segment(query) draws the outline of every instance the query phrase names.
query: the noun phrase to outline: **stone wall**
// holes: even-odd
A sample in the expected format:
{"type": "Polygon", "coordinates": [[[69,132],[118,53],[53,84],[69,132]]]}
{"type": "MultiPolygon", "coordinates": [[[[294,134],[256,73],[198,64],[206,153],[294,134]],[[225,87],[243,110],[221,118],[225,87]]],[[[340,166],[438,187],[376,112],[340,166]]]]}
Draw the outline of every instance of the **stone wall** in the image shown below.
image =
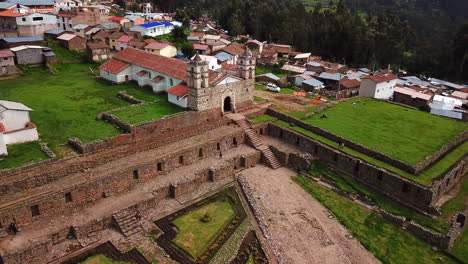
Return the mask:
{"type": "Polygon", "coordinates": [[[279,119],[307,130],[336,142],[343,142],[346,146],[359,152],[384,162],[390,165],[415,175],[422,173],[436,163],[461,144],[468,140],[468,131],[466,131],[455,139],[445,145],[436,152],[426,158],[415,166],[412,166],[403,162],[392,158],[388,156],[341,137],[327,131],[323,129],[304,122],[291,116],[285,114],[270,108],[268,108],[267,113],[268,114],[279,119]]]}
{"type": "MultiPolygon", "coordinates": [[[[361,160],[346,154],[301,134],[280,126],[273,123],[269,123],[268,132],[270,136],[279,138],[283,141],[296,146],[305,152],[319,159],[333,167],[351,176],[360,182],[385,195],[415,209],[432,214],[438,213],[432,205],[434,202],[433,192],[428,188],[403,178],[382,168],[379,168],[361,160]]],[[[299,169],[307,165],[305,158],[293,157],[289,162],[299,169]]]]}
{"type": "Polygon", "coordinates": [[[431,187],[434,194],[434,199],[437,200],[449,190],[451,190],[463,177],[468,171],[468,155],[463,156],[458,162],[454,164],[442,174],[442,176],[436,179],[433,183],[431,187]]]}

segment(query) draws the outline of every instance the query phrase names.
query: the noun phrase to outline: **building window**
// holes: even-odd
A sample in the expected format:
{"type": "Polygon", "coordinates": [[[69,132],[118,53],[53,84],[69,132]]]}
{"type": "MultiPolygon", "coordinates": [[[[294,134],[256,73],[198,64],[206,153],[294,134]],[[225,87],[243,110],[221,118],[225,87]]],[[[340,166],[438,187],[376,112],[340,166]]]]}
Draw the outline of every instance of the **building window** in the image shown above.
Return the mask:
{"type": "Polygon", "coordinates": [[[26,22],[26,18],[22,18],[22,21],[25,22],[26,22]]]}
{"type": "Polygon", "coordinates": [[[199,157],[202,158],[203,156],[203,150],[201,147],[199,150],[199,157]]]}
{"type": "Polygon", "coordinates": [[[157,163],[157,171],[162,171],[162,163],[157,163]]]}
{"type": "Polygon", "coordinates": [[[42,21],[43,19],[43,17],[33,17],[33,21],[42,21]]]}
{"type": "Polygon", "coordinates": [[[170,85],[172,88],[173,84],[173,80],[174,79],[170,78],[170,85]]]}
{"type": "Polygon", "coordinates": [[[220,143],[217,143],[217,150],[220,150],[220,143]]]}
{"type": "Polygon", "coordinates": [[[133,178],[135,179],[139,179],[139,171],[138,170],[134,170],[133,173],[133,178]]]}
{"type": "Polygon", "coordinates": [[[65,199],[66,203],[68,203],[73,202],[73,198],[71,192],[67,192],[66,194],[65,192],[65,199]]]}
{"type": "Polygon", "coordinates": [[[179,155],[179,164],[183,164],[184,162],[184,158],[182,154],[180,157],[179,155]]]}
{"type": "Polygon", "coordinates": [[[39,216],[40,214],[39,206],[38,205],[34,205],[29,209],[31,209],[32,217],[39,216]]]}

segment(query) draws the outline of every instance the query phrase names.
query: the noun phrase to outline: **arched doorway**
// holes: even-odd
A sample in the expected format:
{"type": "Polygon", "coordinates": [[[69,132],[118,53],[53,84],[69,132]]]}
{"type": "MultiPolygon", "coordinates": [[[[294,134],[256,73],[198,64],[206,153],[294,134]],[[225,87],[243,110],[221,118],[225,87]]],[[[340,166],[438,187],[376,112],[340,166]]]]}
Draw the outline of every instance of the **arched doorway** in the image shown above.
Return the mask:
{"type": "Polygon", "coordinates": [[[223,112],[231,112],[232,110],[232,106],[231,99],[228,95],[224,100],[223,108],[223,112]]]}

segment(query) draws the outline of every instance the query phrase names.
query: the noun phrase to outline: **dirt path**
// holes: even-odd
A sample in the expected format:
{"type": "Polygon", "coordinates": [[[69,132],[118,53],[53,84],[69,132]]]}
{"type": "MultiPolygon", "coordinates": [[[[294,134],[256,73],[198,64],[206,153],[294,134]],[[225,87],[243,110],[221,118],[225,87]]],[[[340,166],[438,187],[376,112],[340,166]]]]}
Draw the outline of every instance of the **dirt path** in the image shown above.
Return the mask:
{"type": "Polygon", "coordinates": [[[330,216],[326,208],[313,198],[290,178],[296,175],[294,171],[284,168],[273,170],[262,166],[258,166],[242,172],[241,181],[245,180],[250,198],[256,200],[254,207],[260,217],[264,219],[266,231],[269,235],[270,246],[276,251],[279,263],[309,264],[316,263],[324,264],[329,263],[337,264],[354,263],[358,264],[379,263],[377,259],[370,253],[355,239],[351,238],[350,234],[337,220],[330,216]]]}
{"type": "Polygon", "coordinates": [[[255,90],[254,95],[262,98],[267,99],[275,105],[284,111],[291,112],[300,112],[312,110],[317,110],[325,105],[321,104],[312,103],[309,98],[308,98],[286,94],[282,94],[266,91],[259,90],[255,90]]]}

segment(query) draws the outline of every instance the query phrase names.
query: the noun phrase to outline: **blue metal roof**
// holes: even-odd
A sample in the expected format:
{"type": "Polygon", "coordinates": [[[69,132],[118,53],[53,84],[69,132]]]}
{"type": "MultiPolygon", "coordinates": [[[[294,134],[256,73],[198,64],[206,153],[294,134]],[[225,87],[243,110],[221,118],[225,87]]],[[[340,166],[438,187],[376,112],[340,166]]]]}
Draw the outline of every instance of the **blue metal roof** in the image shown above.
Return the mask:
{"type": "Polygon", "coordinates": [[[197,36],[189,36],[188,35],[187,40],[197,40],[197,41],[201,39],[197,36]]]}
{"type": "Polygon", "coordinates": [[[58,29],[52,29],[44,32],[47,34],[56,35],[58,35],[64,32],[64,30],[58,29]]]}
{"type": "Polygon", "coordinates": [[[170,22],[164,21],[159,23],[163,24],[165,26],[172,26],[174,25],[170,22]]]}
{"type": "Polygon", "coordinates": [[[258,75],[255,77],[265,76],[271,79],[276,81],[280,79],[281,78],[271,73],[266,73],[264,74],[258,75]]]}
{"type": "Polygon", "coordinates": [[[8,43],[28,42],[32,42],[43,41],[43,38],[41,37],[2,37],[4,38],[0,38],[0,39],[4,40],[8,43]]]}
{"type": "Polygon", "coordinates": [[[312,76],[316,74],[316,72],[310,71],[305,71],[304,73],[308,75],[312,76]]]}
{"type": "Polygon", "coordinates": [[[338,81],[346,75],[341,75],[337,73],[333,73],[333,74],[331,73],[323,72],[317,77],[324,79],[333,80],[338,81]]]}
{"type": "Polygon", "coordinates": [[[46,51],[48,52],[43,52],[43,55],[47,57],[51,57],[55,56],[54,52],[50,51],[46,51]]]}
{"type": "Polygon", "coordinates": [[[8,0],[8,2],[22,5],[27,6],[43,6],[41,5],[48,6],[53,6],[54,4],[54,2],[50,0],[8,0]]]}
{"type": "Polygon", "coordinates": [[[233,56],[225,52],[221,52],[215,55],[215,56],[219,61],[223,62],[231,59],[233,56]]]}
{"type": "Polygon", "coordinates": [[[367,68],[359,68],[358,70],[365,73],[369,73],[371,71],[367,68]]]}
{"type": "Polygon", "coordinates": [[[0,2],[0,9],[9,9],[9,8],[14,6],[16,5],[15,3],[7,2],[0,2]]]}
{"type": "Polygon", "coordinates": [[[146,28],[150,28],[159,26],[163,26],[165,25],[159,22],[149,22],[151,23],[142,24],[138,25],[143,27],[146,28]]]}
{"type": "Polygon", "coordinates": [[[312,78],[304,81],[302,82],[304,83],[311,86],[315,87],[322,86],[325,84],[320,81],[312,78]]]}

